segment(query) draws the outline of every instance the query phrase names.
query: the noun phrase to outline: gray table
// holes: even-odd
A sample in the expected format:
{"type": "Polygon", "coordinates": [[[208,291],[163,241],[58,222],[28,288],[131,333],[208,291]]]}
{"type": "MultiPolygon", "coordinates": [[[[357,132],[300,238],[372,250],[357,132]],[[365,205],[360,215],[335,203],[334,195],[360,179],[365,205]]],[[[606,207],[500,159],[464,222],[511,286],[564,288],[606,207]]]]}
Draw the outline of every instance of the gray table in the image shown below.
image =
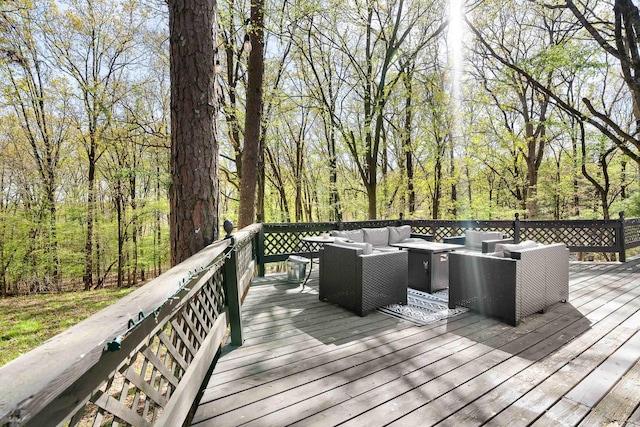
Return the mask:
{"type": "Polygon", "coordinates": [[[465,245],[450,244],[424,241],[426,242],[413,242],[393,244],[389,245],[409,250],[408,263],[408,286],[414,289],[425,291],[429,293],[439,290],[448,288],[449,266],[448,253],[457,249],[463,249],[465,245]]]}

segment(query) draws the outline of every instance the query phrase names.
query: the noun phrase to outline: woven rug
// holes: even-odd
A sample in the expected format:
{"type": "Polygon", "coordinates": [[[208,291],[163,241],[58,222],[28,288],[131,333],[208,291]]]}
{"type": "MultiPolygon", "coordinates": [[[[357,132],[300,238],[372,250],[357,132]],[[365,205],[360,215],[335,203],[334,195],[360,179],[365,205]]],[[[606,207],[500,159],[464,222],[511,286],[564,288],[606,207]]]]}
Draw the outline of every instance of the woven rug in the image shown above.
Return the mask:
{"type": "Polygon", "coordinates": [[[417,325],[426,325],[467,312],[467,308],[461,307],[454,309],[448,309],[448,290],[437,291],[432,294],[408,288],[408,305],[403,305],[395,304],[377,309],[379,312],[411,322],[417,325]]]}

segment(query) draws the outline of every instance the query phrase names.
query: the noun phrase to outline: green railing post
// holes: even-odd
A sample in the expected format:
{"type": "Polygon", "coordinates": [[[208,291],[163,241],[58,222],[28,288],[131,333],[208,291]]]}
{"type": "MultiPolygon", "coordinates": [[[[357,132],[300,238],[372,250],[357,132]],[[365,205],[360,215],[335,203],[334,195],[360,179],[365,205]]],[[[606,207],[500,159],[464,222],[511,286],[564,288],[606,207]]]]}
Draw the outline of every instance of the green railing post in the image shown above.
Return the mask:
{"type": "Polygon", "coordinates": [[[519,218],[519,213],[516,212],[515,215],[514,226],[513,224],[514,230],[514,243],[516,243],[516,244],[520,242],[520,234],[521,226],[519,218]]]}
{"type": "Polygon", "coordinates": [[[626,262],[626,250],[625,233],[624,226],[625,228],[624,210],[619,213],[619,218],[615,233],[616,235],[616,243],[618,247],[619,259],[620,262],[626,262]]]}
{"type": "Polygon", "coordinates": [[[257,249],[258,275],[264,278],[265,274],[265,264],[264,260],[265,256],[264,252],[265,248],[264,243],[265,238],[264,235],[264,224],[261,224],[259,232],[257,238],[257,249]]]}
{"type": "Polygon", "coordinates": [[[241,296],[238,287],[238,278],[237,269],[238,267],[237,252],[234,247],[235,243],[235,237],[230,236],[232,243],[227,254],[228,258],[224,265],[224,279],[225,291],[229,313],[229,319],[231,335],[231,344],[235,346],[241,346],[243,342],[241,305],[242,305],[241,296]]]}

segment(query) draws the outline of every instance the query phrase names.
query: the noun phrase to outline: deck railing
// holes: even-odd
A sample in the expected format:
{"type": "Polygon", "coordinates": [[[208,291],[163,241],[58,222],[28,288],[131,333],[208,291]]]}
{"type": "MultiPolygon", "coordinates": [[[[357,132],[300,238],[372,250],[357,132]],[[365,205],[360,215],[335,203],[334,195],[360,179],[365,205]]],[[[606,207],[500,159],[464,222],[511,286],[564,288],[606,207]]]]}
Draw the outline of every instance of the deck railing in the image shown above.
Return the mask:
{"type": "Polygon", "coordinates": [[[621,214],[619,219],[591,221],[521,221],[516,217],[514,221],[398,220],[279,224],[255,224],[213,244],[116,303],[48,341],[43,345],[0,368],[0,425],[102,425],[169,426],[182,425],[187,419],[199,392],[211,369],[227,333],[235,345],[242,345],[242,302],[258,266],[262,275],[266,263],[286,260],[291,254],[308,254],[318,250],[302,242],[304,236],[317,236],[330,230],[409,224],[414,233],[431,234],[437,242],[447,236],[460,235],[467,229],[500,231],[516,240],[532,239],[543,243],[564,242],[573,251],[617,253],[620,261],[625,261],[627,249],[640,246],[640,219],[624,219],[621,214]]]}
{"type": "Polygon", "coordinates": [[[620,262],[626,261],[626,250],[640,246],[640,218],[626,219],[621,212],[619,218],[607,220],[520,220],[517,214],[514,220],[437,220],[433,219],[417,220],[406,219],[311,223],[264,223],[259,238],[260,271],[263,275],[265,264],[286,260],[291,255],[307,255],[318,250],[314,245],[305,243],[302,239],[308,236],[318,236],[331,230],[349,230],[367,227],[381,227],[391,225],[411,225],[413,233],[433,235],[433,241],[441,241],[444,237],[461,235],[468,229],[487,231],[499,231],[512,238],[517,242],[530,239],[544,244],[555,243],[565,243],[571,252],[591,252],[616,253],[620,262]]]}
{"type": "Polygon", "coordinates": [[[229,238],[215,243],[119,301],[48,341],[43,345],[0,368],[0,425],[94,425],[175,426],[183,424],[213,363],[224,337],[230,329],[232,343],[242,343],[241,301],[253,278],[257,259],[257,240],[260,225],[256,224],[240,231],[229,238]]]}

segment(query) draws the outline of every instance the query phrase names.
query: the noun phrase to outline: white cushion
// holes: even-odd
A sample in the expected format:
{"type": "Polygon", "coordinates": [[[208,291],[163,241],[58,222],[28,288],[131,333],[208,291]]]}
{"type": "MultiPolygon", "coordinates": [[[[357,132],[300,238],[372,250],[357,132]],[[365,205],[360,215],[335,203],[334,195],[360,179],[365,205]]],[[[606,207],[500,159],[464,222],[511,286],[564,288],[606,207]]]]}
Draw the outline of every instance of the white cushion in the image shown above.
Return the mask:
{"type": "Polygon", "coordinates": [[[517,244],[497,244],[495,249],[497,253],[502,251],[505,257],[511,257],[511,253],[520,251],[524,249],[528,249],[533,248],[540,246],[539,244],[531,240],[527,240],[517,244]]]}
{"type": "Polygon", "coordinates": [[[399,243],[426,243],[428,242],[424,239],[416,237],[417,238],[413,238],[409,237],[411,238],[404,239],[399,243]]]}
{"type": "Polygon", "coordinates": [[[500,258],[504,258],[505,256],[503,251],[498,251],[494,252],[488,253],[486,255],[488,256],[500,258]]]}
{"type": "Polygon", "coordinates": [[[330,235],[334,237],[339,237],[350,240],[354,242],[360,242],[360,243],[364,242],[364,239],[362,230],[331,230],[330,235]]]}
{"type": "Polygon", "coordinates": [[[392,246],[374,246],[373,248],[373,252],[397,252],[402,249],[392,246]]]}
{"type": "Polygon", "coordinates": [[[349,242],[341,241],[335,243],[335,246],[345,247],[355,249],[362,249],[362,255],[367,255],[372,253],[373,251],[373,247],[370,243],[354,242],[349,242]]]}
{"type": "Polygon", "coordinates": [[[398,243],[410,238],[411,234],[411,225],[405,225],[403,226],[395,227],[389,226],[387,227],[388,231],[388,244],[398,243]]]}
{"type": "Polygon", "coordinates": [[[388,246],[389,242],[389,230],[385,227],[383,228],[363,228],[364,242],[370,243],[374,246],[388,246]]]}
{"type": "Polygon", "coordinates": [[[487,232],[472,230],[465,230],[465,247],[469,249],[481,251],[482,249],[482,242],[486,240],[495,240],[502,239],[504,235],[500,232],[487,232]]]}

